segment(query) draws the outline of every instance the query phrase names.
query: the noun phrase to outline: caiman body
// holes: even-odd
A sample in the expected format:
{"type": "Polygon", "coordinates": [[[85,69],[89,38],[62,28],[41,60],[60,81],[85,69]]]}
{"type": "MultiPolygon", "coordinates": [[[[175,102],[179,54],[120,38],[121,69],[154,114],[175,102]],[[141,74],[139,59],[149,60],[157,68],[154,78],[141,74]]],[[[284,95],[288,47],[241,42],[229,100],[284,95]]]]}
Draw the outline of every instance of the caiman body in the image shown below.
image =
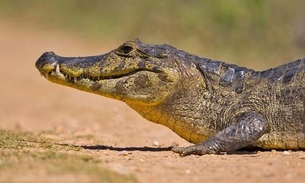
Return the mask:
{"type": "Polygon", "coordinates": [[[51,81],[57,83],[93,93],[123,101],[145,118],[153,122],[167,126],[181,137],[196,144],[188,147],[176,147],[172,150],[183,155],[196,154],[218,153],[224,151],[233,151],[245,147],[259,147],[265,149],[291,149],[296,150],[305,149],[305,59],[300,59],[281,66],[263,71],[256,71],[235,65],[196,56],[174,48],[168,45],[151,45],[143,43],[136,39],[125,43],[118,48],[104,55],[85,57],[60,57],[51,52],[46,52],[37,60],[36,65],[41,74],[51,81]]]}

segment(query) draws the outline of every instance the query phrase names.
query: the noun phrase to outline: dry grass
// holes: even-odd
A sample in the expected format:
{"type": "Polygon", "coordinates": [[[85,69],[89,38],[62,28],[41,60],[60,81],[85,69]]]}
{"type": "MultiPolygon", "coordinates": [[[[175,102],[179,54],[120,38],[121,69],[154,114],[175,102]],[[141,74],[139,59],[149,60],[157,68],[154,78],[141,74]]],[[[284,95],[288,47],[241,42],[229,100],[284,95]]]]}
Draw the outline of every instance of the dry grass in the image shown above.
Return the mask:
{"type": "Polygon", "coordinates": [[[103,167],[102,162],[95,157],[82,153],[82,148],[66,145],[58,144],[53,140],[42,137],[42,135],[30,133],[13,133],[5,131],[0,131],[0,182],[78,182],[112,182],[116,183],[121,182],[136,182],[136,179],[131,175],[121,175],[103,167]]]}

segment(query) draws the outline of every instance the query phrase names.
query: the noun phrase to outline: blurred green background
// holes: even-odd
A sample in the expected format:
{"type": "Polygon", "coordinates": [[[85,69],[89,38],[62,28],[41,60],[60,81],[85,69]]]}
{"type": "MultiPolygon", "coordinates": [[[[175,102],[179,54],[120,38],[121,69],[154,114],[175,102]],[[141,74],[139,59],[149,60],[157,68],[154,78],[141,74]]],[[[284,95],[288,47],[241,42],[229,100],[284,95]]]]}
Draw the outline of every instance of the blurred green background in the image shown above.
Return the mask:
{"type": "Polygon", "coordinates": [[[299,0],[288,1],[284,0],[220,0],[216,1],[210,0],[177,0],[173,1],[157,0],[87,0],[0,0],[0,20],[11,21],[20,26],[32,27],[37,30],[53,30],[62,31],[82,37],[107,43],[112,42],[120,44],[134,38],[140,38],[143,42],[155,44],[170,44],[178,48],[198,55],[240,64],[248,63],[248,65],[261,67],[272,66],[305,56],[305,0],[299,0]]]}

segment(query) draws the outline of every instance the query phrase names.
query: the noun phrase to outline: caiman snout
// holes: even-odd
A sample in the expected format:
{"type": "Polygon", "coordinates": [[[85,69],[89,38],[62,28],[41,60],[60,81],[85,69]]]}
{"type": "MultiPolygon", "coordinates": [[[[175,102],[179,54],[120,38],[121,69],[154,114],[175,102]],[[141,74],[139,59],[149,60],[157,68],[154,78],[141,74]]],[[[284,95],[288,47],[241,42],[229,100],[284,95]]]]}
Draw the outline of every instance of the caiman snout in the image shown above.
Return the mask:
{"type": "Polygon", "coordinates": [[[84,57],[64,57],[57,55],[53,52],[44,52],[38,59],[35,64],[36,67],[42,75],[46,77],[46,78],[55,82],[60,81],[73,81],[75,84],[78,79],[85,78],[91,78],[96,79],[101,78],[101,74],[99,64],[105,57],[105,55],[90,56],[84,57]]]}
{"type": "Polygon", "coordinates": [[[58,65],[59,59],[59,57],[53,52],[46,52],[42,54],[38,59],[35,64],[36,67],[40,72],[42,68],[47,65],[49,66],[53,66],[55,67],[57,63],[58,65]]]}

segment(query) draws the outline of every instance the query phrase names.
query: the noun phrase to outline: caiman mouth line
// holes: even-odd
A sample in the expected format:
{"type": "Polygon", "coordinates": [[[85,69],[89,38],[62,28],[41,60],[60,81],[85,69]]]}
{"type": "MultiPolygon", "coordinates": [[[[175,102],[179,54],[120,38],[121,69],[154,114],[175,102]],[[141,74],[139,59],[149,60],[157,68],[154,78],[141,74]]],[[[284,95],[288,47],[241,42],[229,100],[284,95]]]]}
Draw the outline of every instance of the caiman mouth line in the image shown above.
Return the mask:
{"type": "Polygon", "coordinates": [[[79,76],[72,76],[61,70],[59,64],[56,64],[55,69],[49,72],[44,74],[47,79],[48,79],[50,75],[58,76],[63,75],[69,82],[73,82],[75,83],[80,80],[83,79],[88,79],[93,82],[97,82],[102,80],[117,79],[127,76],[129,76],[139,72],[144,71],[158,73],[162,72],[163,71],[155,70],[154,71],[147,69],[137,69],[129,72],[125,74],[116,75],[108,76],[92,76],[88,74],[84,73],[79,76]]]}

